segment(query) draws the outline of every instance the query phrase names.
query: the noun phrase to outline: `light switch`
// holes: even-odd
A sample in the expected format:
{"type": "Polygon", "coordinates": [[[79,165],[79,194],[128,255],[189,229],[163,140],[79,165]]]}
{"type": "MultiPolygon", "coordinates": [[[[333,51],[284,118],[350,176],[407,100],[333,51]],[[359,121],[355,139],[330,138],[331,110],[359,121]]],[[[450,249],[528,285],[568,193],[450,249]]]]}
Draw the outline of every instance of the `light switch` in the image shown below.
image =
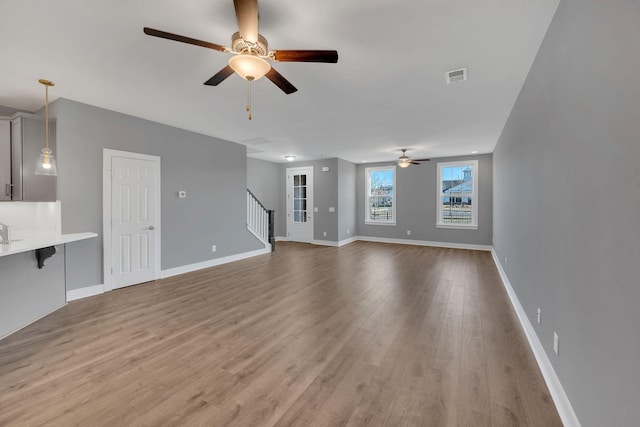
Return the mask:
{"type": "Polygon", "coordinates": [[[329,212],[335,212],[335,207],[329,207],[329,212]]]}
{"type": "Polygon", "coordinates": [[[323,166],[322,168],[322,172],[326,172],[330,171],[330,168],[327,166],[323,166]]]}
{"type": "Polygon", "coordinates": [[[319,208],[318,207],[314,207],[314,212],[317,212],[315,213],[319,212],[319,208]]]}
{"type": "Polygon", "coordinates": [[[186,198],[186,191],[182,190],[181,189],[178,193],[178,197],[181,198],[186,198]]]}

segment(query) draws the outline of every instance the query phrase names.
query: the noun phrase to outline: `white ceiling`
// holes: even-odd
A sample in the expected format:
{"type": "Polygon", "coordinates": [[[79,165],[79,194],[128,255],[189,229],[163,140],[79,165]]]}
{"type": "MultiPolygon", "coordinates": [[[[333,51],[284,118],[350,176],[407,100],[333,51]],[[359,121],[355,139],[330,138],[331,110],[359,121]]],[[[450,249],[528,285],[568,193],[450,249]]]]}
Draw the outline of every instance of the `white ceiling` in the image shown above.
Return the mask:
{"type": "Polygon", "coordinates": [[[229,54],[143,35],[142,27],[147,26],[229,46],[231,34],[237,30],[232,0],[66,0],[60,3],[48,0],[0,1],[0,76],[0,104],[31,111],[43,107],[43,88],[36,81],[44,77],[57,83],[50,93],[51,100],[62,97],[248,145],[249,156],[282,163],[284,154],[295,154],[300,161],[335,156],[355,163],[393,160],[400,155],[399,148],[409,148],[410,157],[438,157],[492,152],[560,0],[415,0],[396,2],[377,0],[264,0],[260,2],[260,33],[266,37],[271,49],[338,49],[338,64],[298,63],[273,63],[274,67],[299,89],[287,96],[265,78],[253,83],[253,121],[248,121],[245,109],[247,83],[235,74],[215,88],[202,84],[226,64],[229,54]],[[453,85],[445,85],[445,71],[467,66],[470,80],[453,85]]]}

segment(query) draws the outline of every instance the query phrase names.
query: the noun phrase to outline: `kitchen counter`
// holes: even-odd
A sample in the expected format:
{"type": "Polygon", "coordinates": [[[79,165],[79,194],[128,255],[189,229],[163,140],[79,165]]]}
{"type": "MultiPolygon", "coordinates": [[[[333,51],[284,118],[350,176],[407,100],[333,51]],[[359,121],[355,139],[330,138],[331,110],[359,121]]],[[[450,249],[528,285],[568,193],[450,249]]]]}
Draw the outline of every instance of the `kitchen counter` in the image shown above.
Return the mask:
{"type": "Polygon", "coordinates": [[[24,238],[17,239],[8,244],[0,244],[0,257],[26,252],[46,247],[64,244],[87,239],[97,237],[97,233],[87,232],[82,233],[60,234],[57,235],[47,234],[39,234],[32,236],[24,236],[24,238]]]}

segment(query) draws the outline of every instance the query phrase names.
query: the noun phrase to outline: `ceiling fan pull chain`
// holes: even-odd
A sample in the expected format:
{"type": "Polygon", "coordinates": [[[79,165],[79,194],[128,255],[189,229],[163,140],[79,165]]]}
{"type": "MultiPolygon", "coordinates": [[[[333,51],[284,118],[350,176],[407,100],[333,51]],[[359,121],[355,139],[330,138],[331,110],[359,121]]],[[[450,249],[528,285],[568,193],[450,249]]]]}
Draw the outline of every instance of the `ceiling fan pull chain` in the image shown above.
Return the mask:
{"type": "Polygon", "coordinates": [[[248,99],[247,103],[246,110],[248,113],[248,119],[251,120],[252,120],[251,108],[251,80],[248,80],[248,99]]]}

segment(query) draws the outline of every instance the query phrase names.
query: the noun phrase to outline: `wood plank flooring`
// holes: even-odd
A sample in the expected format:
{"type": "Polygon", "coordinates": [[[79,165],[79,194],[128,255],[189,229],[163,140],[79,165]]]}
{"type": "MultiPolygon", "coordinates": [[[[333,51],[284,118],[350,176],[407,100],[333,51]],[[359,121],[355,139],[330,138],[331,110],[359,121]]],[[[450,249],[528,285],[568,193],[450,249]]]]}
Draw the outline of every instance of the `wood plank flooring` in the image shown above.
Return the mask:
{"type": "Polygon", "coordinates": [[[546,426],[562,424],[488,252],[358,242],[339,248],[280,242],[275,253],[120,290],[72,303],[0,342],[0,426],[129,426],[546,426]]]}

